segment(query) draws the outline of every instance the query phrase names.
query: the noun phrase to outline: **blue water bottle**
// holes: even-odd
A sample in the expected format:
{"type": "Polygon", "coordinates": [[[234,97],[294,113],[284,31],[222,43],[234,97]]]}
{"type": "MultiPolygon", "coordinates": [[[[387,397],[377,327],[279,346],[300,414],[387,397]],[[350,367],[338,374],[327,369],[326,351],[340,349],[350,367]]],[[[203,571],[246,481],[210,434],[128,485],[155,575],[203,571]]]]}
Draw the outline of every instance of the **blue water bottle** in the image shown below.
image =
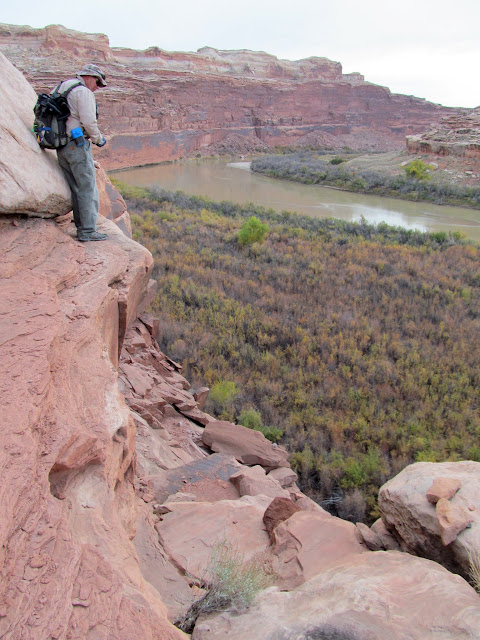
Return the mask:
{"type": "Polygon", "coordinates": [[[83,131],[81,127],[77,127],[71,130],[71,136],[72,138],[75,142],[77,146],[84,146],[85,144],[85,139],[83,133],[83,131]]]}

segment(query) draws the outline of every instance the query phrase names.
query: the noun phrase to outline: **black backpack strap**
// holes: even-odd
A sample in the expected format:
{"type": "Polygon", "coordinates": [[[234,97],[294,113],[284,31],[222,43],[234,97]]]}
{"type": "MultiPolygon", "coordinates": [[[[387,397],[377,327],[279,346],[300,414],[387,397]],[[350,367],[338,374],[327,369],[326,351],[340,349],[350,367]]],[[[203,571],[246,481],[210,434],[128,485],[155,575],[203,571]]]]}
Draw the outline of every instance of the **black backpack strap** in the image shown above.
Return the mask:
{"type": "Polygon", "coordinates": [[[75,88],[83,85],[83,83],[79,81],[74,84],[66,90],[60,93],[59,94],[59,90],[60,86],[66,81],[61,81],[57,86],[52,92],[53,93],[49,94],[55,97],[60,95],[66,98],[71,91],[75,88]]]}
{"type": "Polygon", "coordinates": [[[61,94],[62,95],[65,97],[75,88],[79,86],[83,86],[83,83],[79,81],[80,82],[78,82],[74,84],[61,94]]]}

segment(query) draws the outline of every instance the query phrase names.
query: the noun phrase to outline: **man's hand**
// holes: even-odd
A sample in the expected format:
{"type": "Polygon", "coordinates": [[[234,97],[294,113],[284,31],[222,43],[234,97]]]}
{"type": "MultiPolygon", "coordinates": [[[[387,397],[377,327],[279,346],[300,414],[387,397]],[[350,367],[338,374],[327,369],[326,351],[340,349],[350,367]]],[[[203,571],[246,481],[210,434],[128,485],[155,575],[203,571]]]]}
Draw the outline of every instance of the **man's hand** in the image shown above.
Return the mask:
{"type": "Polygon", "coordinates": [[[96,143],[97,148],[98,147],[102,147],[105,146],[107,141],[106,141],[105,137],[102,137],[102,141],[100,143],[96,143]]]}

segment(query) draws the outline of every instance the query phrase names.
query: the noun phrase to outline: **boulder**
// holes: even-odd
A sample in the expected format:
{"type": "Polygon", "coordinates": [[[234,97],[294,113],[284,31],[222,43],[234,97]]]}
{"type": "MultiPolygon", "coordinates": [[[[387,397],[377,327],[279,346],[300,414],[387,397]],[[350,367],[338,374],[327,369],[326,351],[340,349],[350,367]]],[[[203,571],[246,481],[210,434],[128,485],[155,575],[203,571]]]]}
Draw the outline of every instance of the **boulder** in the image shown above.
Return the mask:
{"type": "Polygon", "coordinates": [[[411,465],[384,485],[379,492],[379,507],[386,527],[400,543],[402,549],[416,555],[426,557],[439,562],[449,569],[467,577],[470,570],[470,556],[480,554],[480,463],[471,461],[431,463],[424,462],[411,465]],[[452,506],[446,507],[444,497],[438,514],[435,506],[426,497],[435,480],[438,486],[438,478],[443,478],[449,481],[461,482],[461,487],[447,502],[452,506]],[[450,528],[444,517],[453,510],[458,514],[457,507],[461,510],[462,515],[454,527],[450,528]],[[472,526],[459,531],[457,527],[466,525],[467,520],[472,521],[472,526]],[[452,539],[456,529],[456,538],[452,539]],[[443,543],[450,540],[447,546],[443,543]]]}
{"type": "Polygon", "coordinates": [[[326,514],[298,511],[273,530],[273,554],[272,567],[276,578],[275,583],[284,590],[290,590],[307,581],[319,573],[326,571],[336,565],[341,565],[354,555],[366,552],[364,547],[357,541],[354,524],[326,514]]]}
{"type": "Polygon", "coordinates": [[[468,527],[472,521],[471,513],[462,506],[449,502],[446,498],[441,498],[436,505],[436,513],[438,520],[442,542],[446,546],[450,544],[456,539],[458,534],[468,527]]]}
{"type": "Polygon", "coordinates": [[[454,496],[461,486],[461,483],[459,479],[451,478],[445,478],[441,477],[439,478],[435,478],[432,485],[428,490],[426,494],[427,499],[430,503],[435,504],[442,498],[448,500],[454,496]]]}
{"type": "Polygon", "coordinates": [[[277,526],[289,518],[295,513],[301,510],[290,498],[284,497],[275,497],[266,510],[263,517],[264,524],[271,541],[274,542],[275,540],[273,533],[277,526]]]}
{"type": "Polygon", "coordinates": [[[269,548],[269,540],[263,525],[263,514],[271,499],[264,496],[246,496],[237,500],[224,500],[212,503],[188,502],[172,502],[168,504],[169,511],[156,526],[160,541],[166,553],[178,569],[196,579],[204,579],[214,550],[217,546],[227,542],[247,560],[258,554],[262,554],[269,548]]]}
{"type": "Polygon", "coordinates": [[[387,529],[383,520],[380,518],[371,525],[371,531],[379,538],[382,544],[382,548],[385,550],[389,550],[398,551],[401,549],[400,545],[397,540],[387,529]]]}
{"type": "Polygon", "coordinates": [[[213,421],[206,425],[203,436],[203,442],[214,451],[232,455],[240,462],[247,465],[260,465],[268,471],[278,467],[289,467],[287,460],[288,455],[284,448],[276,445],[265,438],[263,434],[258,431],[224,421],[213,421]]]}
{"type": "Polygon", "coordinates": [[[248,495],[252,496],[262,494],[271,498],[282,497],[289,499],[289,495],[287,491],[281,488],[279,483],[268,475],[266,475],[264,470],[261,466],[257,465],[253,467],[244,467],[231,476],[230,480],[239,492],[240,496],[248,495]]]}
{"type": "Polygon", "coordinates": [[[372,551],[385,550],[386,548],[380,536],[373,530],[363,523],[357,521],[355,533],[358,541],[362,544],[368,549],[372,551]]]}
{"type": "Polygon", "coordinates": [[[198,408],[202,411],[204,407],[209,394],[210,389],[207,387],[201,387],[195,391],[193,395],[197,403],[198,408]]]}
{"type": "Polygon", "coordinates": [[[245,613],[227,611],[198,619],[191,640],[273,640],[386,640],[478,640],[480,625],[480,599],[473,589],[460,577],[452,574],[436,563],[402,553],[381,551],[373,553],[363,553],[348,556],[343,564],[339,564],[322,573],[293,591],[281,592],[275,587],[263,591],[245,613]]]}
{"type": "Polygon", "coordinates": [[[68,213],[71,209],[71,197],[70,190],[57,161],[56,152],[41,150],[35,136],[31,131],[34,119],[33,108],[38,97],[23,75],[0,52],[0,76],[2,86],[9,89],[1,92],[0,100],[0,214],[10,214],[21,213],[39,217],[53,217],[68,213]]]}
{"type": "Polygon", "coordinates": [[[268,477],[274,479],[279,483],[281,487],[286,488],[293,487],[296,482],[298,478],[297,474],[289,467],[279,467],[269,472],[268,477]]]}

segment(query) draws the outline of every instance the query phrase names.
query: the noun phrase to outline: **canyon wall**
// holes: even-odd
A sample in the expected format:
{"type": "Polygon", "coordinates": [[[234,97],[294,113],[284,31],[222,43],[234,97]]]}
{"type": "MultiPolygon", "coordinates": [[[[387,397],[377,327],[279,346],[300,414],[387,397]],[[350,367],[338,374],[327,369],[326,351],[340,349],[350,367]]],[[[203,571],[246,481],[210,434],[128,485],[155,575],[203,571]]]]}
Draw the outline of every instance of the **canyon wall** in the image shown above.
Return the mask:
{"type": "Polygon", "coordinates": [[[108,86],[96,93],[100,114],[99,122],[108,139],[108,145],[95,154],[108,169],[172,160],[189,155],[216,153],[220,148],[241,154],[278,145],[346,147],[364,150],[384,150],[404,147],[406,135],[418,134],[442,118],[463,111],[440,106],[415,97],[393,94],[386,88],[366,82],[359,73],[343,74],[340,63],[321,58],[311,58],[294,62],[280,59],[262,52],[238,51],[218,51],[207,46],[195,53],[166,52],[156,46],[143,51],[110,47],[106,36],[99,34],[82,34],[57,25],[39,29],[0,24],[0,50],[25,76],[37,91],[50,91],[60,80],[71,76],[87,61],[100,63],[107,73],[108,86]]]}
{"type": "Polygon", "coordinates": [[[128,211],[99,166],[97,175],[104,214],[98,226],[110,236],[104,243],[77,243],[68,190],[52,154],[33,146],[29,120],[36,93],[0,53],[0,78],[10,92],[1,94],[0,149],[0,399],[2,410],[0,449],[0,637],[9,640],[178,640],[188,637],[171,623],[187,610],[206,574],[214,549],[231,543],[245,561],[251,559],[268,570],[272,584],[247,612],[224,611],[197,621],[192,638],[202,640],[230,637],[245,640],[339,637],[355,640],[404,640],[477,640],[480,623],[480,599],[466,581],[435,562],[397,551],[427,532],[409,527],[412,502],[429,526],[429,555],[433,546],[449,544],[458,555],[454,568],[462,567],[466,551],[480,549],[478,463],[462,466],[422,465],[422,477],[386,487],[386,519],[373,530],[331,516],[299,490],[285,450],[254,430],[215,419],[203,410],[208,388],[191,389],[179,366],[158,349],[159,322],[143,312],[155,293],[149,278],[153,264],[150,252],[129,238],[128,211]],[[444,510],[431,504],[431,481],[440,477],[451,481],[434,495],[444,510]],[[453,528],[444,513],[460,514],[453,528]],[[39,198],[37,173],[42,176],[43,190],[39,198]],[[12,103],[18,105],[16,120],[10,110],[12,103]]]}

